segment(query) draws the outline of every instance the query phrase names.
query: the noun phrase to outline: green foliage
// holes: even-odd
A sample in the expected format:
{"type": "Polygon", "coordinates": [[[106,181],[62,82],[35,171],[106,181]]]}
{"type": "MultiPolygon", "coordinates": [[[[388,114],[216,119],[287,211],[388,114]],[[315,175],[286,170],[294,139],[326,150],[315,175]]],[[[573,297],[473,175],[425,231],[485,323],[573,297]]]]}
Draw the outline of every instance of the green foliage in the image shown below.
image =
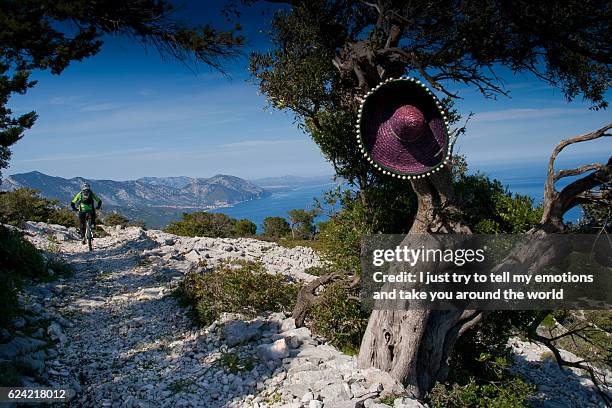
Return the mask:
{"type": "Polygon", "coordinates": [[[266,311],[289,313],[293,308],[300,285],[286,282],[286,277],[280,274],[274,275],[266,273],[261,263],[243,262],[236,264],[228,264],[220,266],[213,271],[203,274],[191,273],[181,282],[179,293],[184,303],[193,307],[197,321],[204,325],[210,324],[220,316],[222,312],[242,313],[249,317],[253,317],[266,311]]]}
{"type": "Polygon", "coordinates": [[[221,348],[221,355],[216,363],[222,368],[226,371],[231,373],[236,374],[243,372],[251,371],[254,367],[254,361],[250,358],[241,358],[237,353],[233,352],[229,352],[226,348],[221,348]]]}
{"type": "Polygon", "coordinates": [[[78,217],[74,211],[69,208],[65,207],[60,207],[54,209],[48,217],[46,222],[53,224],[62,225],[67,227],[79,228],[79,222],[78,217]]]}
{"type": "Polygon", "coordinates": [[[472,377],[467,385],[451,384],[438,384],[433,388],[428,396],[430,405],[434,408],[527,408],[531,406],[527,403],[527,398],[535,393],[535,386],[526,383],[520,379],[515,377],[512,378],[504,377],[502,382],[494,384],[492,383],[478,384],[472,377]]]}
{"type": "Polygon", "coordinates": [[[486,368],[487,377],[476,380],[473,376],[465,376],[450,384],[437,384],[426,397],[433,408],[487,408],[491,407],[502,408],[526,408],[530,406],[527,402],[528,397],[534,394],[537,388],[533,385],[528,384],[519,378],[510,374],[508,368],[510,359],[506,357],[494,357],[489,354],[484,353],[478,359],[486,368]]]}
{"type": "Polygon", "coordinates": [[[0,193],[0,222],[22,228],[27,221],[43,222],[62,225],[69,227],[73,227],[78,225],[78,221],[76,217],[69,209],[62,207],[58,207],[58,200],[51,200],[41,197],[37,189],[26,188],[21,188],[13,191],[0,193]]]}
{"type": "Polygon", "coordinates": [[[257,228],[256,224],[251,221],[246,219],[237,220],[234,224],[234,236],[245,237],[252,236],[256,235],[257,228]]]}
{"type": "Polygon", "coordinates": [[[215,237],[215,238],[224,237],[233,237],[252,236],[256,231],[256,225],[247,219],[237,220],[221,213],[193,212],[195,213],[184,213],[181,220],[170,223],[163,231],[177,235],[186,236],[215,237]]]}
{"type": "Polygon", "coordinates": [[[530,325],[539,318],[543,317],[539,311],[492,311],[483,322],[469,330],[458,339],[450,359],[450,370],[449,378],[458,382],[471,376],[476,376],[482,379],[495,380],[496,372],[491,372],[492,367],[490,361],[497,358],[510,359],[510,353],[507,344],[509,338],[516,335],[526,333],[530,325]]]}
{"type": "Polygon", "coordinates": [[[262,235],[265,237],[275,239],[281,238],[287,236],[291,231],[289,224],[283,217],[266,217],[263,222],[263,230],[262,235]]]}
{"type": "Polygon", "coordinates": [[[293,209],[288,211],[291,229],[292,239],[313,239],[316,229],[314,225],[314,219],[318,214],[318,210],[314,209],[309,211],[304,209],[293,209]]]}
{"type": "Polygon", "coordinates": [[[357,290],[353,289],[351,290],[344,287],[339,284],[335,283],[327,286],[321,294],[321,303],[315,306],[312,312],[312,323],[311,327],[314,332],[325,337],[335,346],[347,354],[355,354],[358,352],[362,337],[365,331],[369,315],[361,309],[357,290]]]}
{"type": "Polygon", "coordinates": [[[160,51],[184,62],[191,60],[220,68],[219,61],[235,54],[235,48],[243,43],[243,38],[235,34],[239,27],[231,31],[218,31],[209,26],[189,26],[173,17],[175,6],[166,0],[149,0],[103,1],[92,3],[85,0],[66,0],[52,1],[23,0],[2,2],[0,13],[0,21],[3,28],[0,44],[4,57],[0,65],[0,170],[7,167],[10,156],[10,146],[22,138],[25,130],[32,127],[37,117],[34,111],[17,116],[6,106],[12,94],[24,94],[37,83],[29,77],[32,70],[47,70],[54,74],[59,74],[73,61],[80,61],[98,53],[106,36],[115,34],[137,39],[143,43],[152,45],[160,51]]]}
{"type": "Polygon", "coordinates": [[[466,169],[454,176],[454,186],[457,199],[463,212],[465,222],[472,228],[475,233],[489,234],[506,233],[524,233],[538,224],[542,215],[542,207],[533,207],[533,201],[530,197],[518,194],[513,195],[497,180],[491,180],[483,174],[466,175],[466,169]]]}
{"type": "Polygon", "coordinates": [[[60,275],[66,276],[72,274],[74,271],[72,265],[67,262],[59,256],[51,256],[46,262],[45,268],[48,272],[50,268],[55,274],[55,276],[60,275]]]}
{"type": "Polygon", "coordinates": [[[106,237],[109,236],[109,235],[100,224],[96,224],[94,231],[95,237],[100,238],[106,237]]]}
{"type": "Polygon", "coordinates": [[[505,194],[499,194],[494,196],[495,206],[496,212],[501,221],[502,231],[516,234],[526,232],[535,226],[540,222],[543,212],[541,207],[533,208],[533,201],[530,197],[518,194],[511,195],[509,192],[505,194]]]}
{"type": "Polygon", "coordinates": [[[135,220],[129,222],[128,226],[133,227],[138,227],[143,229],[146,230],[147,228],[146,224],[144,220],[135,220]]]}
{"type": "Polygon", "coordinates": [[[3,312],[0,315],[0,327],[7,327],[12,318],[18,313],[17,292],[21,286],[24,278],[39,278],[46,275],[45,261],[39,251],[30,243],[23,238],[19,232],[0,226],[0,308],[3,312]]]}
{"type": "Polygon", "coordinates": [[[103,220],[105,225],[110,226],[119,226],[124,227],[128,226],[129,222],[129,219],[117,212],[113,212],[105,216],[103,220]]]}
{"type": "Polygon", "coordinates": [[[373,232],[366,209],[356,192],[349,191],[341,192],[337,190],[332,192],[328,192],[324,198],[329,206],[340,202],[342,208],[338,211],[330,214],[330,218],[326,221],[319,223],[319,233],[317,238],[319,242],[320,253],[324,260],[330,263],[329,270],[350,275],[359,275],[361,271],[360,256],[361,249],[360,245],[362,236],[373,232]]]}
{"type": "Polygon", "coordinates": [[[610,344],[610,334],[612,330],[612,311],[608,310],[557,310],[548,315],[540,324],[539,333],[549,338],[558,338],[552,342],[555,347],[568,351],[580,357],[592,366],[609,370],[612,365],[612,348],[610,344]],[[570,332],[566,337],[562,334],[570,332]]]}

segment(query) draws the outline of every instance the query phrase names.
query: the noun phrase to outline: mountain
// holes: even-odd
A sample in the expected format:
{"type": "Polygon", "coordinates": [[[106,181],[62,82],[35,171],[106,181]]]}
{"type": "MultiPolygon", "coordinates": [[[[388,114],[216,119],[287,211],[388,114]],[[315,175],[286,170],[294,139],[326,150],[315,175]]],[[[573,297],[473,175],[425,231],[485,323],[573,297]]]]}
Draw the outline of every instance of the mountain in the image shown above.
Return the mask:
{"type": "Polygon", "coordinates": [[[88,180],[81,178],[67,179],[48,175],[35,171],[34,172],[11,175],[3,180],[0,186],[0,191],[8,191],[23,187],[38,189],[44,197],[57,199],[62,203],[69,203],[80,189],[80,185],[86,180],[91,186],[93,191],[101,197],[105,209],[116,209],[133,218],[143,218],[148,221],[154,220],[150,225],[160,225],[156,217],[162,215],[164,219],[178,217],[183,210],[209,209],[221,207],[264,197],[270,194],[268,191],[246,180],[234,176],[224,175],[216,175],[210,178],[170,177],[161,178],[151,177],[125,181],[103,180],[88,180]]]}

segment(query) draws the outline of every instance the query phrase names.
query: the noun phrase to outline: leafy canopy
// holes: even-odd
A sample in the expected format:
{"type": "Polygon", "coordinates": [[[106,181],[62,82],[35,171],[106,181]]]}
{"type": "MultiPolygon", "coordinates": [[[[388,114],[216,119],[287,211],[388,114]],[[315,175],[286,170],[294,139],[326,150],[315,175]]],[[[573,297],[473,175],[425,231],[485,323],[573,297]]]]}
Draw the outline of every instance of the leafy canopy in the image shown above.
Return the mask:
{"type": "Polygon", "coordinates": [[[375,230],[385,232],[403,232],[414,214],[415,200],[409,184],[374,173],[358,149],[353,130],[360,98],[383,79],[408,74],[422,78],[446,97],[444,102],[454,124],[459,120],[450,102],[459,96],[449,90],[456,83],[477,89],[487,97],[509,94],[497,74],[501,68],[534,74],[536,78],[561,90],[569,100],[581,95],[597,108],[606,107],[605,94],[611,79],[608,6],[606,2],[592,0],[557,3],[521,1],[511,3],[495,0],[476,2],[464,0],[430,1],[383,1],[357,2],[349,0],[314,0],[309,2],[277,1],[292,6],[278,10],[273,16],[270,33],[272,50],[253,53],[250,59],[250,69],[253,79],[272,107],[293,112],[300,127],[309,134],[335,168],[336,174],[359,188],[366,213],[375,230]]]}

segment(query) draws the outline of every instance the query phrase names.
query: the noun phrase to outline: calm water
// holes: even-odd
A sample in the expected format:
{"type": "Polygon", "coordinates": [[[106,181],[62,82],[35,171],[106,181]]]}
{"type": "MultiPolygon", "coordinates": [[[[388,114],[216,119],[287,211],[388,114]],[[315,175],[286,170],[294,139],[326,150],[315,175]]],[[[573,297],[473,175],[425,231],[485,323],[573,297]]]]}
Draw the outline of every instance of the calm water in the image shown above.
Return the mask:
{"type": "MultiPolygon", "coordinates": [[[[531,197],[537,205],[543,203],[543,198],[545,178],[545,166],[538,166],[538,167],[507,169],[488,169],[483,171],[492,179],[497,179],[513,193],[517,193],[531,197]]],[[[565,214],[564,221],[576,222],[582,216],[582,212],[579,207],[575,207],[565,214]]],[[[567,178],[559,181],[556,185],[558,191],[577,178],[567,178]]]]}
{"type": "Polygon", "coordinates": [[[234,218],[241,219],[245,218],[251,220],[260,228],[263,222],[264,218],[271,216],[280,216],[286,218],[289,210],[301,208],[309,209],[313,207],[315,197],[321,197],[324,192],[334,188],[335,183],[331,182],[329,183],[300,187],[290,191],[274,192],[270,196],[259,199],[238,204],[232,207],[211,210],[211,212],[220,212],[234,218]]]}
{"type": "MultiPolygon", "coordinates": [[[[239,204],[232,207],[216,209],[212,212],[221,212],[238,219],[246,218],[254,222],[260,228],[265,217],[272,216],[287,217],[287,212],[292,209],[299,208],[312,208],[314,197],[321,197],[324,192],[333,188],[336,184],[330,183],[300,187],[290,191],[276,192],[264,198],[239,204]]],[[[545,169],[540,167],[501,169],[500,168],[482,169],[490,178],[496,178],[512,192],[530,196],[537,205],[543,201],[543,189],[545,178],[545,169]]],[[[576,221],[582,214],[579,208],[575,208],[566,214],[566,221],[576,221]]],[[[569,181],[559,184],[558,188],[563,187],[569,181]]]]}

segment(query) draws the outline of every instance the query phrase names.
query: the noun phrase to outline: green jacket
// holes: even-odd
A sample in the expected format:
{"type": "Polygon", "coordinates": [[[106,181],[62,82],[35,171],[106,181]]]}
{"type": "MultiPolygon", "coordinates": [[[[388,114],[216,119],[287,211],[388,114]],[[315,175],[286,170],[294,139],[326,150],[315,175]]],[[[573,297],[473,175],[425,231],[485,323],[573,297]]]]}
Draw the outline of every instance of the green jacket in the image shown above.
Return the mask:
{"type": "Polygon", "coordinates": [[[82,196],[82,192],[77,193],[77,195],[73,198],[72,203],[78,206],[78,210],[82,212],[86,212],[93,211],[94,207],[94,200],[98,205],[98,207],[102,203],[101,199],[91,190],[89,200],[83,200],[82,196]]]}

